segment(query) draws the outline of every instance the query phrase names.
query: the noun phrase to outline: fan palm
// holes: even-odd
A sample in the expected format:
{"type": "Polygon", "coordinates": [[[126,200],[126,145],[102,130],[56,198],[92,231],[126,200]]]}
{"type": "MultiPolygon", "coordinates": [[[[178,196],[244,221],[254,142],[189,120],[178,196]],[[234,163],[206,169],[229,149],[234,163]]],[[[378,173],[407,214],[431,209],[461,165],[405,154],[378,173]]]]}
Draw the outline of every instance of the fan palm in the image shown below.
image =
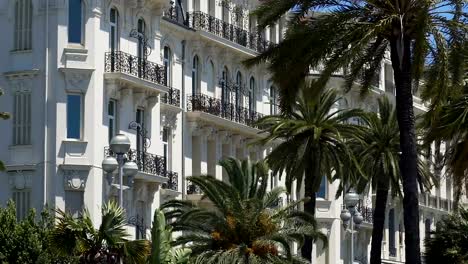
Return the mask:
{"type": "Polygon", "coordinates": [[[426,253],[426,263],[429,264],[447,263],[468,264],[468,210],[460,208],[457,214],[453,214],[442,220],[438,223],[436,231],[431,233],[430,237],[425,239],[426,253]]]}
{"type": "MultiPolygon", "coordinates": [[[[274,115],[265,117],[259,120],[259,125],[267,136],[260,140],[260,144],[268,144],[276,141],[280,142],[265,159],[272,171],[286,174],[286,185],[289,192],[291,192],[291,183],[296,180],[299,188],[304,180],[305,196],[311,198],[309,202],[304,204],[304,211],[310,214],[315,215],[315,200],[321,181],[324,176],[332,181],[332,172],[337,177],[344,175],[343,170],[346,164],[354,163],[353,157],[343,139],[357,133],[357,126],[346,123],[349,119],[360,114],[362,110],[336,110],[340,98],[334,90],[325,90],[313,96],[310,94],[315,91],[308,88],[302,88],[296,103],[292,105],[292,113],[288,115],[274,115]]],[[[312,247],[311,241],[307,240],[302,249],[303,257],[310,259],[312,247]]]]}
{"type": "Polygon", "coordinates": [[[166,220],[163,212],[157,209],[155,210],[153,224],[151,232],[151,253],[148,259],[147,264],[183,264],[187,263],[190,255],[190,250],[185,248],[176,248],[172,247],[171,243],[173,242],[172,235],[172,228],[170,225],[166,225],[166,220]]]}
{"type": "Polygon", "coordinates": [[[268,192],[267,189],[268,175],[266,167],[262,162],[252,164],[247,160],[241,162],[231,157],[219,163],[226,170],[228,177],[228,183],[216,179],[210,176],[201,176],[189,177],[190,181],[201,189],[212,205],[208,207],[194,205],[188,201],[169,201],[162,206],[166,212],[167,217],[176,221],[172,224],[175,231],[183,231],[182,235],[176,239],[174,245],[185,245],[192,250],[191,260],[196,263],[307,263],[302,259],[291,254],[291,246],[292,242],[302,243],[305,235],[327,242],[326,236],[318,231],[314,218],[309,214],[295,210],[297,203],[292,203],[285,207],[275,207],[280,197],[285,192],[283,188],[275,188],[268,192]]]}
{"type": "Polygon", "coordinates": [[[94,228],[89,212],[85,208],[81,218],[75,218],[68,213],[58,210],[58,220],[56,226],[52,231],[49,239],[51,246],[59,256],[74,256],[78,258],[80,263],[92,264],[97,263],[119,263],[123,261],[126,263],[143,263],[149,251],[148,241],[144,240],[138,240],[130,241],[125,226],[126,223],[124,210],[112,201],[102,206],[102,223],[98,229],[94,228]]]}
{"type": "Polygon", "coordinates": [[[427,85],[443,87],[462,85],[461,62],[460,58],[461,44],[466,37],[467,27],[466,0],[356,0],[329,1],[319,0],[264,0],[256,12],[261,28],[273,24],[283,15],[290,10],[290,22],[284,39],[279,45],[268,50],[256,58],[246,63],[250,64],[268,61],[275,82],[280,86],[281,104],[283,110],[290,111],[290,105],[294,103],[299,85],[309,73],[309,68],[323,67],[320,77],[313,82],[318,87],[324,87],[335,72],[346,67],[345,87],[350,90],[356,81],[362,78],[361,83],[363,94],[368,91],[380,71],[381,62],[388,53],[393,68],[396,91],[397,118],[399,126],[402,157],[400,164],[403,178],[406,257],[408,264],[420,263],[419,220],[417,180],[417,157],[414,113],[413,106],[413,83],[417,84],[426,68],[430,69],[427,85]],[[314,11],[324,11],[311,18],[306,16],[314,11]]]}
{"type": "MultiPolygon", "coordinates": [[[[357,159],[358,159],[363,173],[368,174],[368,179],[360,179],[357,184],[359,193],[371,184],[373,190],[376,190],[376,194],[373,218],[373,227],[370,264],[381,264],[381,252],[387,200],[390,189],[393,196],[402,196],[401,191],[401,176],[399,163],[400,161],[400,153],[399,130],[395,110],[386,96],[378,99],[379,109],[378,113],[370,112],[360,116],[363,125],[353,139],[348,142],[357,159]]],[[[418,166],[419,180],[421,186],[429,190],[432,186],[433,178],[426,160],[424,159],[424,155],[419,155],[418,166]]],[[[345,181],[340,184],[346,184],[345,181]]]]}

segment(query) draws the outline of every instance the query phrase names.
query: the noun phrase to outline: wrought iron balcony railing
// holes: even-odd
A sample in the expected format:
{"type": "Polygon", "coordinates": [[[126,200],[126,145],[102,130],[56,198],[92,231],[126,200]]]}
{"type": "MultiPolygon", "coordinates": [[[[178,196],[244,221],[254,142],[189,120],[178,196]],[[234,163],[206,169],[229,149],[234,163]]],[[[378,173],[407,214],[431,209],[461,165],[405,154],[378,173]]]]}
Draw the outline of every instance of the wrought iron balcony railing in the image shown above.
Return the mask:
{"type": "Polygon", "coordinates": [[[232,121],[256,128],[256,122],[264,116],[256,111],[252,111],[244,107],[237,106],[229,102],[223,102],[223,100],[202,94],[195,94],[188,96],[187,111],[199,111],[207,113],[232,121]]]}
{"type": "MultiPolygon", "coordinates": [[[[163,177],[168,177],[170,181],[171,175],[174,179],[174,174],[177,182],[177,173],[167,170],[165,161],[166,159],[162,156],[157,155],[148,153],[141,151],[130,149],[125,155],[125,161],[132,161],[136,163],[138,167],[139,171],[150,174],[157,175],[163,177]]],[[[112,152],[109,147],[105,147],[104,152],[104,156],[115,156],[115,153],[112,152]]]]}
{"type": "Polygon", "coordinates": [[[161,97],[162,103],[163,103],[180,107],[180,90],[172,88],[168,91],[168,92],[161,97]]]}
{"type": "Polygon", "coordinates": [[[200,30],[208,32],[235,43],[258,52],[260,53],[268,49],[274,45],[273,42],[268,41],[264,39],[260,32],[250,32],[244,29],[224,21],[208,14],[199,11],[188,13],[187,21],[188,26],[196,30],[200,30]]]}
{"type": "Polygon", "coordinates": [[[112,72],[123,73],[128,74],[147,81],[165,86],[167,82],[165,66],[157,64],[153,62],[147,60],[147,59],[131,55],[127,53],[120,51],[115,51],[111,52],[105,52],[105,72],[112,72]]]}
{"type": "Polygon", "coordinates": [[[178,191],[178,173],[170,171],[167,171],[168,182],[162,184],[162,188],[171,190],[176,191],[178,191]]]}

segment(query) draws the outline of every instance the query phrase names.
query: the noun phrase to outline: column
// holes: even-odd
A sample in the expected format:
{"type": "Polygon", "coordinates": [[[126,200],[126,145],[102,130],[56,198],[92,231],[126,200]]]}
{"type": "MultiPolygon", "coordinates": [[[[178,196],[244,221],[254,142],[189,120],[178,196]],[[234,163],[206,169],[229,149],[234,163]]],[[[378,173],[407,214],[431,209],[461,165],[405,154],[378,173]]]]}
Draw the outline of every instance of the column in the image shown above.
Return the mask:
{"type": "Polygon", "coordinates": [[[133,93],[132,89],[128,88],[123,88],[120,93],[120,100],[118,104],[119,108],[119,129],[120,133],[127,135],[130,139],[134,145],[136,141],[135,135],[129,131],[128,127],[129,123],[135,120],[135,108],[133,102],[133,93]]]}
{"type": "Polygon", "coordinates": [[[207,139],[207,151],[208,171],[208,175],[215,177],[216,177],[216,167],[218,162],[217,155],[218,144],[217,141],[217,130],[213,128],[208,132],[207,139]]]}

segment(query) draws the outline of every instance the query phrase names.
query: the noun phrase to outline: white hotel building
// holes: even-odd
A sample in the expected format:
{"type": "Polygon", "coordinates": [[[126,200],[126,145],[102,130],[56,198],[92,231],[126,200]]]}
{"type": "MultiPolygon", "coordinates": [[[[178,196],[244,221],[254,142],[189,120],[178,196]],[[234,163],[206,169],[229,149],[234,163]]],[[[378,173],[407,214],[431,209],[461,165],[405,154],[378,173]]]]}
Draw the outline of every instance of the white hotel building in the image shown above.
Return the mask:
{"type": "MultiPolygon", "coordinates": [[[[88,208],[95,222],[99,224],[101,204],[118,193],[115,185],[110,185],[101,168],[101,163],[108,151],[109,139],[119,132],[131,138],[132,148],[126,157],[139,165],[139,171],[130,187],[124,191],[124,203],[129,219],[129,228],[136,237],[144,236],[151,223],[153,211],[163,202],[171,198],[200,199],[199,192],[185,181],[186,176],[208,174],[224,179],[222,168],[216,163],[223,157],[232,156],[257,160],[265,156],[267,148],[248,144],[260,136],[253,124],[259,117],[277,112],[277,93],[264,66],[247,69],[241,62],[256,55],[270,45],[282,41],[285,19],[261,33],[256,33],[255,18],[248,14],[259,1],[191,0],[187,1],[151,0],[0,0],[0,22],[4,40],[0,42],[0,85],[6,93],[0,97],[0,110],[11,112],[14,118],[0,122],[0,159],[6,163],[7,172],[0,172],[0,205],[12,198],[16,203],[19,217],[23,217],[31,207],[40,211],[44,204],[76,213],[84,206],[88,208]]],[[[329,248],[314,247],[315,263],[328,264],[346,263],[350,244],[349,235],[343,228],[339,217],[343,201],[334,199],[337,183],[330,184],[323,181],[317,204],[317,216],[329,240],[329,248]]],[[[402,263],[404,259],[404,238],[401,201],[389,201],[382,256],[388,263],[402,263]]],[[[452,190],[449,181],[442,180],[441,187],[421,196],[421,236],[451,209],[452,190]]],[[[366,219],[355,240],[356,262],[368,263],[372,225],[372,192],[364,196],[360,208],[366,219]]],[[[375,94],[393,93],[392,71],[388,62],[383,62],[381,77],[376,83],[375,94]]],[[[346,107],[376,108],[374,96],[362,102],[350,93],[346,107]]],[[[271,175],[270,186],[281,184],[279,177],[271,175]]],[[[415,111],[424,111],[425,107],[416,100],[415,111]]],[[[339,84],[342,76],[338,73],[332,83],[339,84]]]]}

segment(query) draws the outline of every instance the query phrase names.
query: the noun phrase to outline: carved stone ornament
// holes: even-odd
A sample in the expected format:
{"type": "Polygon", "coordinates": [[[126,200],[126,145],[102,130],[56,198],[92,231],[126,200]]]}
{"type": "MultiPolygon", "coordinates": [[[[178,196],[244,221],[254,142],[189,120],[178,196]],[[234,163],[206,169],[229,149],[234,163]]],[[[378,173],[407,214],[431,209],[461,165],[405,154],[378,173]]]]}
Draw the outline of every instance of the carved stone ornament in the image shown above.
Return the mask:
{"type": "Polygon", "coordinates": [[[32,186],[31,172],[24,171],[20,170],[12,172],[9,172],[9,182],[12,187],[18,190],[21,190],[31,188],[32,186]]]}
{"type": "Polygon", "coordinates": [[[84,190],[86,185],[87,175],[88,171],[69,170],[65,170],[63,171],[64,179],[64,188],[70,190],[84,190]]]}
{"type": "Polygon", "coordinates": [[[7,80],[12,93],[21,92],[25,93],[30,92],[32,91],[33,83],[35,78],[38,73],[38,70],[34,70],[30,71],[25,71],[9,72],[4,74],[7,80]]]}
{"type": "Polygon", "coordinates": [[[92,69],[82,69],[66,68],[62,68],[61,70],[64,75],[66,84],[66,88],[64,88],[68,91],[75,92],[86,93],[87,90],[90,83],[90,79],[93,71],[92,69]]]}

